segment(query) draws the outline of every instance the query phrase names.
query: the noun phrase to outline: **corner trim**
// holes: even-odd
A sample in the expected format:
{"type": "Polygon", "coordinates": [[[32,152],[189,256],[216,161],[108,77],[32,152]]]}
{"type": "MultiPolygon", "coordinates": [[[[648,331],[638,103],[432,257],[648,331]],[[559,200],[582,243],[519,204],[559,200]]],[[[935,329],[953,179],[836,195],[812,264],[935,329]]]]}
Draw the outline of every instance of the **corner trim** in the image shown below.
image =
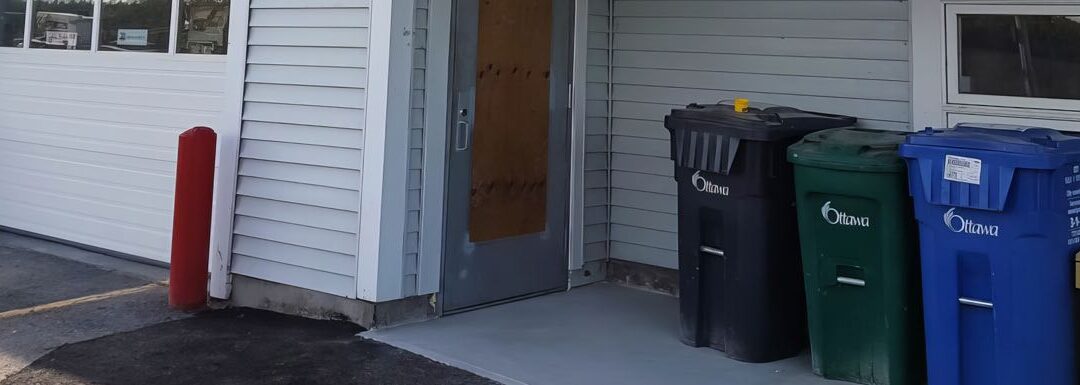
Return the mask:
{"type": "Polygon", "coordinates": [[[226,67],[226,80],[225,99],[228,103],[220,118],[219,127],[214,127],[219,137],[214,198],[214,209],[211,227],[210,274],[209,295],[214,298],[227,299],[231,294],[231,269],[232,235],[233,227],[243,106],[243,98],[245,81],[250,5],[248,1],[238,1],[233,3],[230,9],[230,20],[229,43],[226,67]]]}

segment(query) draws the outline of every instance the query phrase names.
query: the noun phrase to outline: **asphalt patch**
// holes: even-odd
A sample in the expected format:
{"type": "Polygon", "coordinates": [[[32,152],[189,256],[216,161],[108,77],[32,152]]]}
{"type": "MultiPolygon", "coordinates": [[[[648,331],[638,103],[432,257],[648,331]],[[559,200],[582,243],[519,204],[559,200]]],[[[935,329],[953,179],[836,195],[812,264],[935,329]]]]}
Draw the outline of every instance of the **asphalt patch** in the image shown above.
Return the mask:
{"type": "Polygon", "coordinates": [[[30,250],[0,246],[0,312],[47,304],[58,301],[145,285],[148,281],[128,276],[94,266],[30,250]]]}
{"type": "Polygon", "coordinates": [[[249,309],[229,309],[205,312],[191,318],[159,324],[137,330],[64,346],[46,355],[0,384],[83,385],[121,385],[224,384],[228,385],[283,384],[494,384],[490,380],[391,346],[354,336],[363,328],[347,322],[314,320],[249,309]]]}

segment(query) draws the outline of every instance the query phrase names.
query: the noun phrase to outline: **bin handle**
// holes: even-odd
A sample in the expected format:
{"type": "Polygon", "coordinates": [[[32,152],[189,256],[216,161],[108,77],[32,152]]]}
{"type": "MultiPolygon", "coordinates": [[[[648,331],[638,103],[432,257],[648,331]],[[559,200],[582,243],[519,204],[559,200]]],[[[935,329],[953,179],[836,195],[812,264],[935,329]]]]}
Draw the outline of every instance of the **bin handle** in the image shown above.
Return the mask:
{"type": "Polygon", "coordinates": [[[838,276],[837,275],[836,280],[838,284],[853,286],[860,287],[865,287],[866,285],[865,280],[846,277],[838,276]]]}
{"type": "Polygon", "coordinates": [[[977,300],[965,297],[960,297],[957,301],[961,304],[970,306],[991,309],[995,308],[992,302],[977,300]]]}
{"type": "Polygon", "coordinates": [[[701,252],[719,257],[725,257],[725,252],[722,250],[707,246],[702,245],[699,249],[701,252]]]}

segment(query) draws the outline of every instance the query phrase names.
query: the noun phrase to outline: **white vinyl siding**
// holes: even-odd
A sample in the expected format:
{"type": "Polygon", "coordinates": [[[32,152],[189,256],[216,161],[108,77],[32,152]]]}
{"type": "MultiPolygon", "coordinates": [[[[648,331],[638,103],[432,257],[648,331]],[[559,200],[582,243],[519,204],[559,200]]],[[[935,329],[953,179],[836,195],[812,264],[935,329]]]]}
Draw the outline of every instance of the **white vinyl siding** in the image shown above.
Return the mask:
{"type": "Polygon", "coordinates": [[[613,55],[613,108],[611,178],[611,257],[670,268],[677,268],[676,188],[669,153],[669,138],[662,119],[670,110],[693,102],[706,103],[743,97],[757,103],[785,105],[810,110],[859,116],[864,127],[904,130],[910,129],[909,2],[885,0],[800,1],[642,1],[616,0],[613,55]]]}
{"type": "Polygon", "coordinates": [[[0,182],[0,225],[161,262],[169,261],[177,135],[196,125],[216,126],[219,122],[224,91],[225,58],[176,55],[73,52],[0,48],[0,182]]]}
{"type": "Polygon", "coordinates": [[[251,10],[235,214],[232,272],[257,278],[347,297],[355,297],[355,286],[359,199],[363,154],[370,13],[368,0],[251,0],[251,10]]]}
{"type": "Polygon", "coordinates": [[[421,232],[421,214],[423,171],[424,136],[426,95],[425,91],[426,77],[428,20],[429,4],[428,0],[416,0],[413,28],[413,69],[411,80],[410,108],[408,121],[410,133],[409,137],[407,183],[407,205],[403,269],[403,297],[418,295],[418,272],[421,232]]]}
{"type": "Polygon", "coordinates": [[[586,147],[585,168],[584,257],[585,262],[605,260],[608,256],[607,248],[608,228],[608,180],[609,176],[608,153],[608,98],[609,16],[610,0],[590,0],[588,4],[588,41],[586,79],[586,147]]]}

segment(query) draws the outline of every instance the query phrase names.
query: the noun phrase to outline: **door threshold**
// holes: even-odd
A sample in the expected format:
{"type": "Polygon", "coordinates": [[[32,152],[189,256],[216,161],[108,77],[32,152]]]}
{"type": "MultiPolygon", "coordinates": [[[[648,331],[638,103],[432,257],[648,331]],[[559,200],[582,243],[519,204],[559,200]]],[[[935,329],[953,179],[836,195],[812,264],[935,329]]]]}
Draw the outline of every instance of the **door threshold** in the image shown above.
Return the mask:
{"type": "Polygon", "coordinates": [[[499,300],[493,301],[452,310],[442,310],[439,317],[467,312],[500,305],[524,300],[569,290],[565,288],[555,288],[547,290],[499,300]]]}

